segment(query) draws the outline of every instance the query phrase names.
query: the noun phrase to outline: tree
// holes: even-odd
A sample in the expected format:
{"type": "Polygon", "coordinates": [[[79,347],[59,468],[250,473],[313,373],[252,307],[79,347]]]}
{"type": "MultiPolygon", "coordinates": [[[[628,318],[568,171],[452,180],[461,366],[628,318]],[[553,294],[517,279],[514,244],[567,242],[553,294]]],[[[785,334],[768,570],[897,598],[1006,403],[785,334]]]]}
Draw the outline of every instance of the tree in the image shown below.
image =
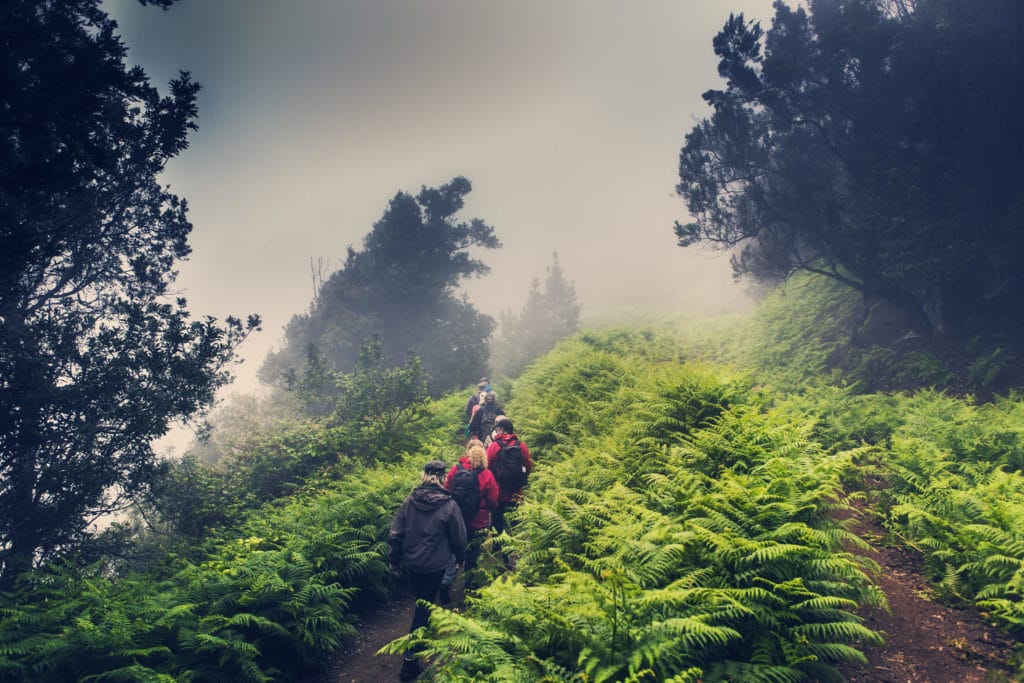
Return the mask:
{"type": "Polygon", "coordinates": [[[425,401],[428,397],[426,380],[419,358],[411,354],[404,364],[396,366],[388,362],[378,339],[373,339],[364,344],[352,372],[335,376],[338,396],[332,420],[346,428],[349,435],[346,445],[349,455],[367,462],[372,460],[387,461],[401,453],[416,449],[416,429],[409,427],[423,417],[425,401]]]}
{"type": "Polygon", "coordinates": [[[581,306],[577,300],[573,282],[566,280],[555,251],[552,256],[552,264],[547,268],[543,291],[538,278],[533,278],[527,300],[519,314],[514,314],[509,310],[501,312],[501,332],[495,343],[495,367],[507,375],[515,375],[531,362],[551,349],[562,339],[578,331],[581,306]]]}
{"type": "Polygon", "coordinates": [[[262,397],[252,394],[235,394],[218,403],[207,417],[187,451],[193,455],[199,465],[213,469],[223,468],[225,463],[237,458],[248,449],[252,442],[282,429],[289,424],[298,421],[300,416],[297,408],[288,401],[281,401],[279,396],[262,397]]]}
{"type": "Polygon", "coordinates": [[[335,372],[349,372],[354,368],[364,342],[377,337],[387,364],[399,367],[411,353],[421,358],[423,370],[428,374],[431,393],[466,384],[478,377],[487,360],[486,340],[495,326],[493,320],[473,307],[465,296],[457,297],[454,290],[463,279],[488,273],[487,265],[469,255],[472,248],[494,249],[501,246],[491,227],[476,218],[464,222],[455,218],[472,186],[466,178],[458,177],[438,188],[423,188],[416,197],[399,191],[363,242],[362,252],[349,247],[344,266],[323,282],[307,313],[294,316],[286,327],[283,348],[269,355],[259,371],[262,381],[280,386],[287,378],[302,377],[306,358],[323,357],[335,372]]]}
{"type": "Polygon", "coordinates": [[[940,335],[981,325],[1000,326],[1011,316],[1019,325],[1024,286],[1018,267],[1024,257],[1024,240],[1020,240],[1024,144],[1018,125],[1024,114],[1024,64],[1019,47],[1024,34],[1024,6],[1014,0],[915,0],[809,0],[809,13],[777,1],[771,31],[733,15],[713,42],[726,88],[703,94],[715,112],[689,132],[681,152],[679,194],[685,198],[693,221],[675,226],[680,245],[704,242],[739,251],[732,261],[736,273],[766,281],[781,280],[798,270],[822,273],[862,292],[867,311],[879,301],[893,305],[920,331],[940,335]]]}
{"type": "Polygon", "coordinates": [[[195,128],[197,86],[185,72],[170,83],[170,96],[162,97],[139,68],[125,67],[125,49],[98,0],[12,0],[2,4],[0,44],[0,368],[0,588],[9,587],[17,574],[37,562],[71,550],[87,538],[89,520],[114,510],[143,491],[159,464],[149,442],[167,432],[169,421],[186,418],[211,402],[215,390],[230,378],[226,369],[235,347],[260,320],[191,320],[184,299],[167,299],[176,261],[189,255],[186,203],[156,181],[168,161],[186,149],[188,132],[195,128]]]}

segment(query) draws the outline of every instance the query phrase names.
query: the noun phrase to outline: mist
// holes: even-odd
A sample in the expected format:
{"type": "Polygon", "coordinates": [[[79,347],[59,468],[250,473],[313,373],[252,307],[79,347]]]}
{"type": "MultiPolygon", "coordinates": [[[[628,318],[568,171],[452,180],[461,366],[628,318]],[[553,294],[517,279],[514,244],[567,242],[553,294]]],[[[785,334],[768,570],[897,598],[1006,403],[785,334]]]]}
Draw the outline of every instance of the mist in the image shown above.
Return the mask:
{"type": "Polygon", "coordinates": [[[261,314],[264,330],[244,343],[231,393],[257,390],[256,371],[266,354],[280,343],[282,328],[294,314],[306,311],[315,291],[310,262],[322,262],[328,272],[339,268],[348,245],[358,248],[395,193],[440,185],[461,174],[474,184],[461,217],[478,217],[493,226],[504,247],[478,255],[492,272],[462,286],[472,302],[489,315],[521,307],[533,277],[542,277],[555,251],[583,306],[583,320],[644,311],[692,313],[732,311],[750,306],[742,285],[733,282],[727,256],[675,245],[673,221],[686,220],[685,205],[675,194],[679,148],[694,122],[710,113],[700,94],[721,84],[710,42],[732,11],[765,21],[771,17],[771,0],[651,2],[640,5],[587,1],[496,3],[443,0],[429,3],[367,2],[180,1],[166,13],[130,0],[110,0],[104,6],[119,22],[130,57],[161,88],[182,69],[201,83],[199,125],[188,150],[171,164],[163,179],[190,205],[192,257],[182,264],[176,286],[195,315],[261,314]]]}

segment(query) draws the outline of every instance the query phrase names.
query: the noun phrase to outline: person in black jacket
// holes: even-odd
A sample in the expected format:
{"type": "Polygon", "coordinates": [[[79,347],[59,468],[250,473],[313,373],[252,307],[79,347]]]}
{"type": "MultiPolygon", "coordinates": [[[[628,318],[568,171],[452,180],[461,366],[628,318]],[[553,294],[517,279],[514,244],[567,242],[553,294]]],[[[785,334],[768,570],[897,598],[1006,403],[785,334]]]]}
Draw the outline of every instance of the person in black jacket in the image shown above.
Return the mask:
{"type": "Polygon", "coordinates": [[[482,395],[490,390],[490,383],[488,378],[482,377],[477,385],[477,391],[472,394],[467,400],[465,408],[466,419],[467,423],[472,419],[473,413],[473,408],[481,403],[482,395]]]}
{"type": "Polygon", "coordinates": [[[504,414],[504,409],[497,400],[497,394],[493,391],[487,391],[484,396],[484,401],[473,415],[469,425],[468,431],[470,439],[477,439],[487,446],[496,421],[499,416],[504,414]]]}
{"type": "MultiPolygon", "coordinates": [[[[417,602],[410,628],[410,633],[427,624],[429,612],[419,601],[435,602],[448,563],[453,554],[459,565],[463,564],[466,556],[467,534],[461,510],[442,483],[447,470],[445,463],[434,460],[425,464],[421,482],[404,501],[395,516],[390,529],[390,568],[393,575],[400,576],[404,570],[411,577],[417,602]]],[[[415,650],[405,652],[400,678],[405,682],[419,676],[420,669],[415,650]]]]}

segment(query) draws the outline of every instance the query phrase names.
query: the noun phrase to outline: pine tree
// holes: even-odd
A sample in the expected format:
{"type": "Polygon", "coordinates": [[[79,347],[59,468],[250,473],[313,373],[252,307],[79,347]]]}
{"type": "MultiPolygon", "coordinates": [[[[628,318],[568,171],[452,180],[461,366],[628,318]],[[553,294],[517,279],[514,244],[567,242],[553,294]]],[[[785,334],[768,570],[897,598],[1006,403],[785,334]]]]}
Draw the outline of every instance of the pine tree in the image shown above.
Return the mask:
{"type": "Polygon", "coordinates": [[[504,374],[515,375],[533,360],[547,352],[559,341],[575,333],[579,328],[579,322],[582,305],[578,302],[573,283],[566,279],[558,259],[558,253],[553,252],[551,265],[547,267],[543,291],[537,277],[533,278],[526,302],[518,316],[507,309],[500,314],[501,332],[494,349],[496,369],[504,374]]]}

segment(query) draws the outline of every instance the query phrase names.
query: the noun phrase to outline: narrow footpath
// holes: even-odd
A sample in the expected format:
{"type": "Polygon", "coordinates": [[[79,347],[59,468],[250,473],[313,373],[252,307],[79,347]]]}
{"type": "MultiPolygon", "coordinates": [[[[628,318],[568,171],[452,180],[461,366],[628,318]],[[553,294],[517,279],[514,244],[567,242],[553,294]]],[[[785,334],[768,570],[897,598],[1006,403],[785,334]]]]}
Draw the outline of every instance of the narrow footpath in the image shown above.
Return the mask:
{"type": "MultiPolygon", "coordinates": [[[[327,672],[315,683],[387,683],[397,681],[402,662],[402,655],[374,655],[378,650],[389,642],[407,633],[413,617],[414,601],[412,592],[382,605],[366,615],[358,624],[359,636],[348,648],[336,654],[327,672]]],[[[464,600],[463,578],[461,574],[452,587],[452,609],[459,610],[464,600]]]]}
{"type": "Polygon", "coordinates": [[[864,553],[881,566],[879,584],[889,601],[890,610],[867,608],[861,610],[865,625],[884,634],[887,641],[882,645],[861,647],[869,662],[865,665],[844,667],[844,673],[852,683],[904,683],[911,682],[944,683],[970,683],[1014,681],[1011,670],[1005,663],[1013,642],[1004,633],[985,622],[981,613],[975,608],[956,609],[929,599],[930,588],[922,573],[922,559],[916,550],[903,547],[878,545],[875,540],[883,538],[883,530],[863,514],[852,531],[873,544],[874,552],[864,553]]]}
{"type": "Polygon", "coordinates": [[[382,605],[376,610],[366,615],[358,624],[359,636],[350,646],[336,655],[328,671],[317,683],[386,683],[397,680],[402,663],[402,655],[374,655],[378,650],[387,643],[407,633],[413,614],[413,600],[411,595],[382,605]]]}

